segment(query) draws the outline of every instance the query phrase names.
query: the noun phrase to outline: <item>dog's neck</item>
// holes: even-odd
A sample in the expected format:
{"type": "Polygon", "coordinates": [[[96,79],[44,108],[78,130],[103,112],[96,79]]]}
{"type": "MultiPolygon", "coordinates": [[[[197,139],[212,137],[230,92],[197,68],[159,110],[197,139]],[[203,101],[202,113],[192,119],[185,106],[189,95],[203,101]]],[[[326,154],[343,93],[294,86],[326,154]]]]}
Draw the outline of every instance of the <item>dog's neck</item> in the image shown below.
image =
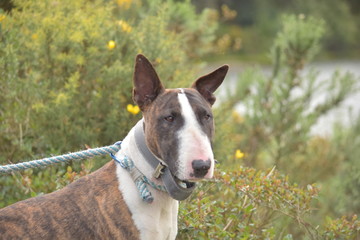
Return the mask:
{"type": "MultiPolygon", "coordinates": [[[[163,183],[160,178],[157,178],[153,177],[154,169],[152,165],[144,158],[147,157],[143,155],[143,151],[140,150],[136,138],[136,131],[140,129],[137,129],[142,126],[144,123],[144,119],[141,119],[131,130],[123,141],[122,144],[121,148],[122,150],[117,153],[117,156],[125,155],[126,156],[132,160],[134,164],[146,178],[158,185],[163,185],[163,183]]],[[[161,161],[159,158],[159,162],[161,161]]]]}
{"type": "MultiPolygon", "coordinates": [[[[124,199],[128,206],[135,224],[140,231],[141,239],[175,239],[177,229],[178,201],[170,197],[167,192],[156,190],[150,187],[149,189],[154,197],[154,201],[150,204],[143,201],[139,196],[139,194],[134,182],[129,173],[118,164],[116,172],[119,182],[119,188],[122,193],[124,199]]],[[[135,165],[145,176],[156,184],[161,185],[163,184],[161,180],[157,179],[152,176],[154,170],[144,158],[135,142],[135,127],[133,127],[122,143],[121,150],[115,155],[120,158],[124,155],[132,159],[135,165]]]]}

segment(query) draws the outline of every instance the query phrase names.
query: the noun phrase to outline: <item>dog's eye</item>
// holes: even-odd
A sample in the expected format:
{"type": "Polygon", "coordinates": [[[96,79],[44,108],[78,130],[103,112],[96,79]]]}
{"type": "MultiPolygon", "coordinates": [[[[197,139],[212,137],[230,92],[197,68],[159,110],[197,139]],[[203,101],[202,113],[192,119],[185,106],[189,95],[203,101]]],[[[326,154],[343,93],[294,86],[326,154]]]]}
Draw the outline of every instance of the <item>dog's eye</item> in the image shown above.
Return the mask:
{"type": "Polygon", "coordinates": [[[204,116],[205,120],[210,120],[212,118],[211,114],[207,114],[204,116]]]}
{"type": "Polygon", "coordinates": [[[164,119],[169,122],[173,122],[174,120],[174,116],[170,116],[172,115],[165,117],[164,119]]]}

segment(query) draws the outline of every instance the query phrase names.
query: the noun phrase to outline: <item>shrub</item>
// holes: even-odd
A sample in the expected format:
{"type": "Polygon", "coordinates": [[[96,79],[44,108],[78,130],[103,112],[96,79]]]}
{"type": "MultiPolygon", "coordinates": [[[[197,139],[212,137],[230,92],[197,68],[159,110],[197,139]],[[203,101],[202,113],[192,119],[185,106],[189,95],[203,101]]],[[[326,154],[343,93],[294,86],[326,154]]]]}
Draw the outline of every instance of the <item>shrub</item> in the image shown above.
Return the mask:
{"type": "MultiPolygon", "coordinates": [[[[77,150],[86,146],[102,146],[111,144],[123,138],[141,115],[126,109],[131,102],[132,77],[135,54],[144,53],[155,66],[166,87],[187,86],[193,80],[197,67],[188,60],[210,51],[209,45],[213,39],[213,33],[217,27],[215,11],[206,10],[197,15],[193,6],[187,1],[180,2],[156,0],[142,1],[69,0],[59,1],[46,0],[42,1],[14,0],[15,8],[1,20],[0,25],[0,110],[1,114],[0,137],[0,164],[29,159],[35,159],[43,155],[56,154],[77,150]]],[[[0,191],[1,206],[29,196],[11,187],[3,187],[0,191]]],[[[23,177],[34,183],[38,177],[47,182],[54,182],[58,174],[64,174],[66,170],[61,170],[54,176],[48,172],[43,174],[37,171],[25,172],[23,177]],[[37,177],[31,178],[31,172],[37,177]]],[[[17,177],[9,178],[5,176],[0,178],[0,184],[10,186],[12,181],[19,181],[17,177]]],[[[54,190],[54,184],[40,191],[35,186],[31,187],[33,194],[54,190]]],[[[80,165],[76,165],[75,170],[80,169],[80,165]]]]}
{"type": "Polygon", "coordinates": [[[360,163],[358,160],[360,156],[360,116],[352,116],[353,121],[347,128],[338,124],[334,130],[334,134],[329,141],[329,148],[337,152],[337,158],[340,160],[335,171],[334,170],[332,176],[324,181],[323,192],[320,196],[324,203],[323,210],[325,212],[330,216],[334,217],[334,216],[338,217],[343,215],[348,216],[360,212],[360,163]]]}
{"type": "Polygon", "coordinates": [[[193,239],[194,235],[198,239],[281,239],[285,240],[296,239],[357,239],[360,235],[360,222],[355,214],[349,218],[343,217],[336,219],[327,218],[324,225],[314,224],[311,220],[316,210],[313,206],[318,203],[319,188],[315,185],[308,185],[304,187],[289,183],[289,177],[281,174],[273,168],[265,171],[244,167],[237,167],[239,169],[225,172],[220,171],[216,173],[214,182],[202,184],[190,198],[180,204],[179,231],[178,239],[193,239]]]}
{"type": "MultiPolygon", "coordinates": [[[[5,83],[1,90],[3,118],[1,144],[8,153],[0,161],[15,161],[49,149],[55,149],[62,152],[71,150],[85,144],[109,144],[123,137],[131,125],[137,119],[126,111],[127,104],[132,103],[131,97],[133,62],[135,55],[140,52],[146,54],[157,67],[160,75],[169,87],[174,83],[191,81],[194,68],[187,61],[186,51],[197,52],[200,44],[207,45],[205,37],[186,49],[181,48],[186,42],[181,35],[191,36],[200,27],[196,23],[215,25],[208,11],[199,16],[185,17],[179,12],[172,21],[177,23],[178,28],[184,25],[194,24],[193,30],[186,29],[178,34],[169,28],[170,14],[166,11],[170,9],[172,13],[177,5],[181,5],[191,13],[189,3],[177,3],[158,1],[156,5],[153,1],[145,2],[151,6],[149,13],[145,13],[145,5],[139,12],[140,3],[128,1],[129,5],[124,5],[122,1],[67,1],[55,2],[50,0],[38,2],[19,0],[13,2],[18,7],[2,22],[1,45],[1,79],[5,83]],[[180,73],[180,69],[187,67],[188,71],[180,73]],[[129,15],[128,11],[137,15],[129,15]],[[162,67],[166,61],[166,68],[162,67]]],[[[209,29],[207,34],[212,36],[209,29]]]]}
{"type": "Polygon", "coordinates": [[[281,175],[273,169],[266,171],[259,171],[252,168],[239,167],[238,170],[217,173],[215,182],[205,184],[188,200],[181,204],[180,212],[181,216],[179,239],[191,239],[191,236],[197,236],[197,239],[276,239],[289,239],[289,236],[282,233],[286,230],[286,225],[276,227],[276,222],[285,217],[289,218],[298,223],[298,225],[308,230],[312,235],[314,230],[305,218],[311,211],[311,202],[317,197],[318,189],[313,185],[308,185],[307,188],[300,188],[295,184],[290,184],[287,177],[281,175]]]}
{"type": "Polygon", "coordinates": [[[326,220],[325,228],[322,233],[322,237],[327,240],[330,239],[344,239],[348,240],[353,239],[359,239],[360,235],[360,219],[359,221],[357,215],[353,215],[352,217],[348,218],[344,216],[340,218],[336,219],[332,219],[328,217],[326,220]]]}
{"type": "Polygon", "coordinates": [[[281,170],[295,176],[294,172],[306,162],[310,162],[311,152],[307,152],[311,137],[309,133],[319,118],[338,106],[346,98],[358,90],[356,83],[357,79],[351,74],[337,72],[329,79],[321,82],[317,80],[318,72],[313,69],[307,73],[302,72],[304,65],[309,62],[319,49],[320,39],[324,32],[324,22],[311,17],[302,16],[284,16],[283,21],[283,27],[276,38],[270,55],[273,62],[272,74],[268,75],[256,68],[250,68],[246,70],[239,76],[239,80],[229,93],[230,97],[225,100],[222,105],[222,112],[227,112],[229,120],[224,127],[226,129],[231,128],[230,136],[235,134],[237,144],[236,148],[242,149],[246,153],[245,164],[257,167],[270,167],[274,165],[281,170]],[[234,108],[238,106],[239,102],[244,110],[241,115],[232,113],[234,108]],[[326,98],[319,101],[318,96],[326,91],[326,98]],[[319,102],[315,107],[312,103],[315,99],[319,102]]]}

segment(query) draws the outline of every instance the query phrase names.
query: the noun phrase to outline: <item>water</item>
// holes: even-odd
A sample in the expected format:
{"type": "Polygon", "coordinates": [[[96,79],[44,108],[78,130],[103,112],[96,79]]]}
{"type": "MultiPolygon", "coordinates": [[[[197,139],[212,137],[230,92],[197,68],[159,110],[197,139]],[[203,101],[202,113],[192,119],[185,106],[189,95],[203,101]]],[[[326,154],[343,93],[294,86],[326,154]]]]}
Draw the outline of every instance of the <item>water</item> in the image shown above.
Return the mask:
{"type": "MultiPolygon", "coordinates": [[[[346,126],[355,121],[360,113],[360,92],[357,93],[350,96],[337,107],[320,118],[316,124],[312,127],[311,134],[325,136],[331,135],[334,124],[338,122],[346,126]],[[351,116],[349,113],[350,110],[351,116]]],[[[357,86],[360,87],[360,59],[355,61],[336,61],[316,62],[305,67],[304,72],[305,74],[312,68],[320,72],[316,81],[328,81],[336,70],[340,70],[341,73],[350,72],[354,74],[357,78],[357,86]]],[[[226,93],[225,89],[228,88],[238,80],[238,74],[246,68],[252,66],[236,62],[232,63],[229,62],[230,68],[225,84],[225,88],[224,87],[219,91],[218,95],[220,99],[223,98],[226,93]]],[[[325,100],[327,96],[326,92],[320,94],[309,104],[313,107],[325,100]]],[[[215,69],[222,64],[213,64],[205,69],[204,73],[205,73],[215,69]]],[[[262,66],[261,69],[266,74],[271,74],[271,68],[267,66],[262,66]]],[[[245,107],[240,104],[237,109],[241,114],[247,111],[245,107]]]]}
{"type": "MultiPolygon", "coordinates": [[[[312,134],[320,135],[324,136],[331,135],[332,130],[334,124],[338,122],[343,124],[345,126],[349,125],[356,120],[360,113],[360,92],[359,92],[350,96],[346,99],[336,108],[329,112],[325,115],[321,117],[312,129],[312,134]],[[350,110],[351,114],[348,114],[350,110]]],[[[337,70],[344,72],[350,72],[354,74],[357,78],[357,86],[360,87],[360,61],[337,61],[335,62],[321,62],[315,63],[309,66],[319,70],[319,75],[318,77],[320,81],[325,81],[331,78],[331,75],[337,70]]],[[[324,94],[320,96],[311,104],[315,105],[318,103],[315,101],[321,101],[326,98],[326,93],[322,93],[324,94]]]]}

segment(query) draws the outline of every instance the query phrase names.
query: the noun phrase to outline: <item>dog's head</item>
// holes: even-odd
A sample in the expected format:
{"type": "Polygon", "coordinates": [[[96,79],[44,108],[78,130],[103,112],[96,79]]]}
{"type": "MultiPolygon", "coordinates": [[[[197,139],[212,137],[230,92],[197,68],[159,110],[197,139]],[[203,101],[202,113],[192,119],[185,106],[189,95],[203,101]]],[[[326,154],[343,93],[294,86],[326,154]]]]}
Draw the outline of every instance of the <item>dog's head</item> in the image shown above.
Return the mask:
{"type": "Polygon", "coordinates": [[[207,75],[201,77],[194,82],[191,88],[177,89],[165,89],[151,63],[142,55],[137,55],[135,64],[133,97],[134,101],[140,108],[143,114],[145,125],[145,133],[147,145],[154,155],[163,160],[169,167],[172,174],[179,179],[183,181],[194,181],[206,178],[212,178],[214,169],[214,158],[212,150],[212,141],[214,134],[214,122],[211,107],[215,101],[214,91],[220,86],[223,81],[228,70],[228,66],[225,65],[207,75]]]}

